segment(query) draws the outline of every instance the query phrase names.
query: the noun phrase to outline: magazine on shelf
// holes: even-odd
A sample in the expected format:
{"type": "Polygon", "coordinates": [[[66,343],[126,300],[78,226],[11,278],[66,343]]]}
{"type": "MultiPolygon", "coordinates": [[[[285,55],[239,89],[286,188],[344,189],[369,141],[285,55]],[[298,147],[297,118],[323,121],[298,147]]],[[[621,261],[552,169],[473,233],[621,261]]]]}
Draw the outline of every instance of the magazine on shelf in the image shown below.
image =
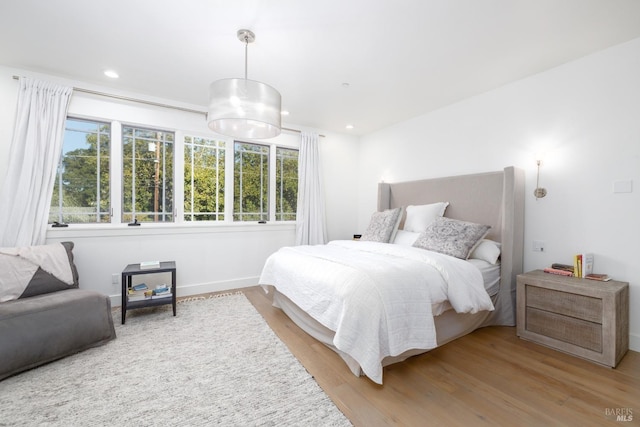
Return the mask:
{"type": "Polygon", "coordinates": [[[135,291],[143,291],[148,289],[148,287],[145,283],[142,283],[132,286],[132,289],[135,291]]]}

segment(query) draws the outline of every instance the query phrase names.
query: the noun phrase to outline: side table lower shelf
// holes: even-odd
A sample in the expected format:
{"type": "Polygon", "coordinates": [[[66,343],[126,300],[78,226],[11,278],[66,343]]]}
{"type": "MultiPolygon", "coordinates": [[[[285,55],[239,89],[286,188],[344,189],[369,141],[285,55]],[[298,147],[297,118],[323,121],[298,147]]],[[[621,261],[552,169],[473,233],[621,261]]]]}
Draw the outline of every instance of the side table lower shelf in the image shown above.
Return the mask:
{"type": "Polygon", "coordinates": [[[149,268],[141,268],[139,264],[130,264],[126,266],[122,273],[122,304],[121,308],[122,314],[122,324],[125,324],[127,310],[134,309],[166,305],[171,304],[173,309],[173,316],[176,316],[176,265],[174,261],[160,262],[159,267],[149,268]],[[163,273],[171,273],[171,297],[167,296],[161,298],[132,301],[128,301],[128,291],[132,286],[132,277],[136,275],[163,273]]]}

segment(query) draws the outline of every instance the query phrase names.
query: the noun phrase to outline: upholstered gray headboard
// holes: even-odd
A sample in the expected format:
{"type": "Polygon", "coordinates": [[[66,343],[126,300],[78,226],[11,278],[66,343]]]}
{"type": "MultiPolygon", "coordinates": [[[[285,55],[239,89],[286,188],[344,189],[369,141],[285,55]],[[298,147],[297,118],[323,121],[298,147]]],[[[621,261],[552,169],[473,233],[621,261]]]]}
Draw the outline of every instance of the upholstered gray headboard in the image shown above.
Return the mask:
{"type": "Polygon", "coordinates": [[[378,210],[439,202],[450,202],[444,216],[488,225],[492,227],[487,237],[501,242],[501,286],[496,304],[496,309],[485,324],[515,325],[515,306],[516,276],[522,272],[523,264],[524,224],[524,171],[513,167],[507,167],[503,171],[394,183],[380,183],[378,189],[378,210]]]}

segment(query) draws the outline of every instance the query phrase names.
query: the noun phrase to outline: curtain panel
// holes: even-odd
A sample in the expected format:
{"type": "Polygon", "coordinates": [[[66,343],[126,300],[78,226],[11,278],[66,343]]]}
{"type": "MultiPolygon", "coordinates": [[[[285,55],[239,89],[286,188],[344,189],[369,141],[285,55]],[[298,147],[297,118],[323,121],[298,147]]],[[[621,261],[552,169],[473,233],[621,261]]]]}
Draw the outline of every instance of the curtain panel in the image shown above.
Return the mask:
{"type": "Polygon", "coordinates": [[[320,172],[319,135],[315,133],[302,132],[301,138],[299,157],[298,191],[296,223],[296,245],[313,245],[327,243],[326,231],[324,197],[320,172]]]}
{"type": "Polygon", "coordinates": [[[57,167],[61,154],[66,115],[73,88],[28,78],[21,77],[13,136],[10,148],[9,165],[0,195],[0,247],[24,246],[44,244],[52,194],[57,167]]]}

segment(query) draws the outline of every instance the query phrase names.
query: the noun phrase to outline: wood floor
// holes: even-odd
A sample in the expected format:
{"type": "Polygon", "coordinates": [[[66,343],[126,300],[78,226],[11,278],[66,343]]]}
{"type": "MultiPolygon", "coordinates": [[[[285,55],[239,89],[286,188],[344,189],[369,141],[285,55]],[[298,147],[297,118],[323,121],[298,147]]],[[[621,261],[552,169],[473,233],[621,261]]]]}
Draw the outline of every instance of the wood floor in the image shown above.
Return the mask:
{"type": "Polygon", "coordinates": [[[384,386],[377,385],[365,377],[355,377],[336,354],[303,332],[281,311],[271,306],[271,297],[258,286],[242,290],[276,333],[345,415],[357,426],[571,426],[640,425],[640,353],[629,351],[615,370],[611,369],[517,338],[514,327],[488,327],[424,354],[384,369],[384,386]]]}

